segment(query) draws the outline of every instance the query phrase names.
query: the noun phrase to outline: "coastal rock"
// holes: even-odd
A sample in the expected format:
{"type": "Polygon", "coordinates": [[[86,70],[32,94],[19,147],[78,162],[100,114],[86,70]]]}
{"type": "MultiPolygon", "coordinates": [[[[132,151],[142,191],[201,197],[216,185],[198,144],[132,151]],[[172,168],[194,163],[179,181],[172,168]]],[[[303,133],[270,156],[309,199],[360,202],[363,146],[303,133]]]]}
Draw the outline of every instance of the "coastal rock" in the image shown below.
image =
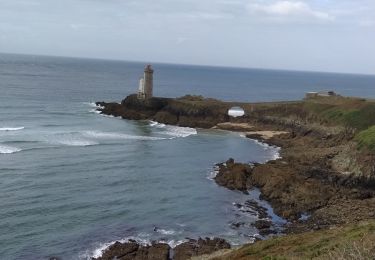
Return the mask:
{"type": "Polygon", "coordinates": [[[205,254],[209,254],[222,249],[227,249],[231,248],[230,244],[223,239],[219,238],[215,238],[211,239],[209,238],[203,239],[199,238],[198,240],[191,240],[187,242],[181,244],[174,248],[174,260],[185,260],[189,259],[194,256],[204,255],[205,254]]]}
{"type": "Polygon", "coordinates": [[[126,119],[139,120],[153,120],[161,123],[175,125],[190,127],[210,128],[215,126],[219,123],[230,121],[227,112],[231,104],[212,99],[196,98],[193,99],[188,96],[176,99],[155,97],[144,100],[139,100],[136,95],[129,95],[120,104],[116,103],[96,102],[103,108],[97,108],[101,113],[109,115],[118,116],[126,119]]]}
{"type": "Polygon", "coordinates": [[[260,188],[262,193],[262,197],[271,203],[276,213],[281,216],[290,220],[296,220],[300,218],[302,212],[312,211],[313,210],[322,207],[327,204],[330,198],[335,195],[336,191],[335,187],[327,184],[322,184],[319,180],[312,178],[306,179],[299,173],[305,171],[304,170],[291,162],[284,164],[282,160],[272,161],[265,164],[254,167],[250,180],[253,185],[260,188]]]}
{"type": "Polygon", "coordinates": [[[187,242],[185,242],[177,246],[172,250],[169,245],[164,243],[153,243],[150,245],[141,245],[133,240],[124,243],[116,242],[103,251],[102,256],[97,258],[93,258],[93,260],[111,260],[115,259],[122,260],[188,260],[193,256],[197,256],[205,254],[209,254],[222,249],[230,249],[230,244],[223,239],[219,238],[208,238],[204,239],[200,238],[197,240],[191,239],[187,242]]]}
{"type": "Polygon", "coordinates": [[[105,250],[102,255],[102,256],[98,258],[94,258],[93,260],[110,260],[114,259],[125,260],[169,260],[169,256],[170,248],[168,244],[162,243],[154,243],[151,245],[144,246],[140,245],[134,241],[132,242],[128,242],[124,243],[116,242],[105,250]]]}
{"type": "Polygon", "coordinates": [[[258,229],[259,233],[261,236],[265,236],[274,233],[276,233],[276,231],[272,229],[272,221],[267,219],[260,219],[253,223],[252,225],[258,229]]]}
{"type": "Polygon", "coordinates": [[[217,174],[214,179],[218,185],[223,186],[229,189],[234,190],[240,190],[247,194],[248,187],[247,183],[250,176],[252,170],[250,165],[241,163],[236,163],[232,158],[224,163],[218,164],[219,170],[217,174]]]}
{"type": "MultiPolygon", "coordinates": [[[[281,159],[274,160],[261,164],[250,165],[238,163],[232,159],[218,165],[218,172],[215,178],[217,184],[232,190],[239,190],[246,193],[249,188],[256,187],[261,191],[261,198],[267,200],[272,206],[276,214],[285,218],[295,226],[311,229],[317,229],[370,218],[374,218],[375,199],[375,156],[373,151],[360,150],[354,137],[358,129],[354,128],[373,125],[374,118],[367,108],[368,103],[357,99],[338,98],[334,100],[321,99],[312,101],[263,103],[253,104],[247,103],[237,104],[189,96],[178,99],[153,98],[146,101],[138,101],[135,95],[130,95],[121,104],[111,103],[99,103],[103,108],[99,110],[105,114],[109,114],[129,119],[153,119],[162,123],[194,127],[211,128],[221,124],[222,128],[230,126],[230,130],[243,131],[243,126],[249,127],[247,136],[282,148],[280,152],[281,159]],[[324,115],[332,115],[332,111],[338,111],[335,117],[345,115],[348,108],[364,113],[359,126],[357,120],[350,122],[342,120],[334,120],[324,115]],[[234,105],[242,107],[247,115],[239,119],[231,119],[227,114],[228,109],[234,105]],[[310,216],[308,220],[301,221],[301,216],[307,212],[310,216]]],[[[266,218],[266,213],[261,217],[266,218]]]]}

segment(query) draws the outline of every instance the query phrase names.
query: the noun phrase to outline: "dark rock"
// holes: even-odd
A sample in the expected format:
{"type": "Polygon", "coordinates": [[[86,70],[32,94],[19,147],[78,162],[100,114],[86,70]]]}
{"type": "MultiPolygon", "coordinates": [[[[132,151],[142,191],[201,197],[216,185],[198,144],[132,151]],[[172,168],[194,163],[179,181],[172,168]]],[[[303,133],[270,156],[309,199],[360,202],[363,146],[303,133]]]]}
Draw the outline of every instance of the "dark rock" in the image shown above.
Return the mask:
{"type": "Polygon", "coordinates": [[[258,230],[263,229],[268,229],[272,226],[272,222],[269,220],[258,220],[254,223],[253,224],[258,230]]]}
{"type": "Polygon", "coordinates": [[[151,245],[146,246],[142,246],[137,243],[133,242],[128,242],[124,243],[116,242],[104,251],[101,257],[94,259],[97,260],[110,260],[114,259],[125,260],[169,260],[170,248],[168,244],[162,243],[154,243],[151,245]]]}
{"type": "Polygon", "coordinates": [[[245,202],[245,206],[258,213],[258,217],[259,219],[263,219],[268,217],[268,212],[266,208],[260,205],[259,204],[257,201],[253,200],[248,200],[245,202]]]}
{"type": "Polygon", "coordinates": [[[218,164],[219,170],[215,178],[214,178],[217,184],[225,187],[232,190],[240,190],[247,194],[248,186],[247,184],[252,170],[250,165],[246,164],[239,163],[235,163],[233,159],[230,159],[225,163],[218,164]]]}
{"type": "Polygon", "coordinates": [[[229,119],[227,112],[231,104],[215,100],[208,100],[204,99],[200,100],[192,100],[189,98],[181,98],[177,99],[153,97],[153,98],[145,100],[139,100],[136,95],[129,95],[120,104],[114,103],[97,102],[97,105],[103,106],[104,108],[98,110],[107,115],[120,116],[125,119],[140,120],[154,120],[163,123],[191,127],[210,128],[215,126],[219,123],[228,121],[229,119]]]}
{"type": "Polygon", "coordinates": [[[239,229],[238,228],[245,225],[245,223],[243,222],[235,222],[230,224],[231,228],[235,229],[239,229]]]}
{"type": "Polygon", "coordinates": [[[189,259],[194,256],[197,256],[206,254],[210,254],[216,251],[223,249],[228,249],[230,248],[230,244],[223,239],[219,238],[215,238],[211,239],[208,238],[204,239],[199,238],[198,240],[190,240],[187,242],[181,244],[174,248],[174,260],[185,260],[189,259]]]}
{"type": "Polygon", "coordinates": [[[262,220],[258,220],[254,223],[251,224],[258,229],[260,235],[262,236],[266,236],[270,234],[274,234],[278,232],[272,228],[272,222],[269,220],[260,219],[262,220]]]}

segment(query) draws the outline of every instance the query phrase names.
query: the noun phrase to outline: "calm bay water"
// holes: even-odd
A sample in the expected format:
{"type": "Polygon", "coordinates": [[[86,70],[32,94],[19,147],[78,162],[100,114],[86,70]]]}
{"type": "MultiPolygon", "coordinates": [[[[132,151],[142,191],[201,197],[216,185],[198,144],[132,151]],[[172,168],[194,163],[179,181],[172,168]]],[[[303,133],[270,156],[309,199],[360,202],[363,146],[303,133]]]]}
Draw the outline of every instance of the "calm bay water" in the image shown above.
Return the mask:
{"type": "MultiPolygon", "coordinates": [[[[106,243],[119,239],[131,237],[146,241],[155,240],[165,240],[172,244],[186,237],[209,236],[225,237],[233,243],[244,243],[257,231],[249,227],[244,230],[235,230],[230,227],[230,223],[245,219],[252,221],[256,218],[238,213],[232,202],[241,202],[259,195],[255,191],[248,196],[219,187],[210,179],[214,164],[232,157],[243,162],[257,161],[262,162],[274,157],[277,151],[271,147],[266,147],[232,133],[167,126],[151,122],[136,122],[101,116],[94,112],[93,101],[118,101],[135,90],[144,65],[140,63],[28,56],[0,55],[0,255],[0,259],[47,259],[51,256],[58,256],[64,259],[87,259],[106,243]],[[155,226],[159,228],[157,233],[152,230],[155,226]]],[[[375,77],[370,76],[204,67],[159,64],[155,64],[155,95],[173,97],[188,94],[196,94],[228,100],[249,101],[282,100],[302,98],[306,91],[332,89],[343,94],[375,98],[375,77]]]]}

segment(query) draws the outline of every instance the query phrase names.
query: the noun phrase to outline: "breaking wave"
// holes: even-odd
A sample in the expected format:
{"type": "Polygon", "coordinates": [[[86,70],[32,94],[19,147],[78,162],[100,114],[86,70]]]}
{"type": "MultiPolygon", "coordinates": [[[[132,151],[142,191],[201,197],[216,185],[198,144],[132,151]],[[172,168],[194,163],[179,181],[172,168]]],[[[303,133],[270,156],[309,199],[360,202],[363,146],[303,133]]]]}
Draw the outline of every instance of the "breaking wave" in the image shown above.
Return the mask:
{"type": "Polygon", "coordinates": [[[159,123],[155,121],[150,121],[149,125],[153,127],[162,128],[164,128],[166,125],[162,123],[159,123]]]}
{"type": "Polygon", "coordinates": [[[157,229],[156,233],[157,232],[164,235],[172,235],[176,233],[174,230],[157,229]]]}
{"type": "Polygon", "coordinates": [[[10,154],[22,151],[23,150],[16,147],[6,146],[0,145],[0,154],[10,154]]]}
{"type": "Polygon", "coordinates": [[[14,128],[8,127],[3,127],[5,128],[0,128],[0,131],[17,131],[25,129],[25,127],[12,127],[14,128]]]}
{"type": "MultiPolygon", "coordinates": [[[[93,258],[97,258],[102,256],[103,251],[112,245],[117,242],[124,243],[132,241],[136,241],[139,244],[144,246],[153,244],[151,240],[147,238],[143,238],[149,236],[148,234],[143,234],[142,236],[138,237],[131,236],[126,238],[109,242],[105,243],[102,243],[92,250],[88,250],[84,253],[80,254],[79,259],[91,260],[93,258]]],[[[169,245],[172,249],[178,245],[187,241],[186,239],[182,240],[166,240],[160,239],[162,240],[157,240],[157,242],[165,243],[169,245]]]]}
{"type": "Polygon", "coordinates": [[[88,105],[95,108],[105,108],[102,106],[98,105],[94,102],[84,102],[84,104],[88,105]]]}
{"type": "Polygon", "coordinates": [[[120,139],[139,140],[164,140],[169,138],[160,137],[142,136],[131,135],[122,133],[110,132],[90,131],[84,131],[83,134],[84,135],[88,137],[100,139],[120,139]]]}
{"type": "Polygon", "coordinates": [[[97,145],[100,143],[89,140],[81,140],[68,139],[64,140],[57,140],[56,143],[59,144],[69,146],[88,146],[97,145]]]}
{"type": "Polygon", "coordinates": [[[51,144],[69,146],[87,146],[98,145],[99,143],[83,136],[78,132],[70,132],[66,133],[58,133],[51,136],[46,137],[44,141],[51,144]]]}
{"type": "Polygon", "coordinates": [[[209,171],[209,173],[207,177],[210,181],[211,180],[215,179],[215,178],[219,172],[219,166],[215,165],[211,171],[209,171]]]}
{"type": "Polygon", "coordinates": [[[268,143],[261,142],[257,140],[252,139],[255,143],[263,147],[264,150],[270,150],[271,152],[271,159],[269,160],[276,160],[281,158],[280,153],[281,148],[279,147],[267,144],[268,143]]]}
{"type": "Polygon", "coordinates": [[[150,121],[149,125],[152,127],[155,127],[163,130],[162,134],[165,134],[174,137],[186,137],[197,134],[197,130],[195,128],[185,127],[181,127],[177,126],[167,125],[153,121],[150,121]]]}
{"type": "MultiPolygon", "coordinates": [[[[255,139],[250,139],[252,138],[248,139],[252,141],[263,148],[264,150],[271,151],[271,155],[269,160],[276,160],[282,158],[280,154],[280,152],[281,148],[276,146],[270,145],[266,143],[259,141],[255,139]]],[[[240,134],[241,137],[246,138],[247,138],[244,134],[240,134]]]]}
{"type": "Polygon", "coordinates": [[[96,109],[92,109],[88,111],[91,113],[101,114],[101,112],[96,109]]]}

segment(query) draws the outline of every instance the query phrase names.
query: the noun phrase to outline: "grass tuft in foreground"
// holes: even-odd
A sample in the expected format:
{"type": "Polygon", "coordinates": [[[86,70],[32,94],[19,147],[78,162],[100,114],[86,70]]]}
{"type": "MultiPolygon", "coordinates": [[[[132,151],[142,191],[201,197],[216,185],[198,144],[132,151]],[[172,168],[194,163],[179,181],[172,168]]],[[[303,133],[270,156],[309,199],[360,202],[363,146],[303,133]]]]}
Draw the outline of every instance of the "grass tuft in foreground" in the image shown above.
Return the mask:
{"type": "Polygon", "coordinates": [[[298,259],[321,259],[328,260],[345,259],[367,260],[374,259],[375,253],[375,220],[338,227],[326,230],[315,231],[274,238],[246,245],[238,249],[234,249],[229,252],[223,252],[220,256],[216,255],[212,257],[206,257],[201,259],[222,260],[230,259],[233,260],[244,260],[261,259],[265,260],[298,259]]]}
{"type": "Polygon", "coordinates": [[[374,125],[365,130],[358,133],[355,139],[357,141],[359,149],[367,149],[373,152],[375,152],[375,125],[374,125]]]}

